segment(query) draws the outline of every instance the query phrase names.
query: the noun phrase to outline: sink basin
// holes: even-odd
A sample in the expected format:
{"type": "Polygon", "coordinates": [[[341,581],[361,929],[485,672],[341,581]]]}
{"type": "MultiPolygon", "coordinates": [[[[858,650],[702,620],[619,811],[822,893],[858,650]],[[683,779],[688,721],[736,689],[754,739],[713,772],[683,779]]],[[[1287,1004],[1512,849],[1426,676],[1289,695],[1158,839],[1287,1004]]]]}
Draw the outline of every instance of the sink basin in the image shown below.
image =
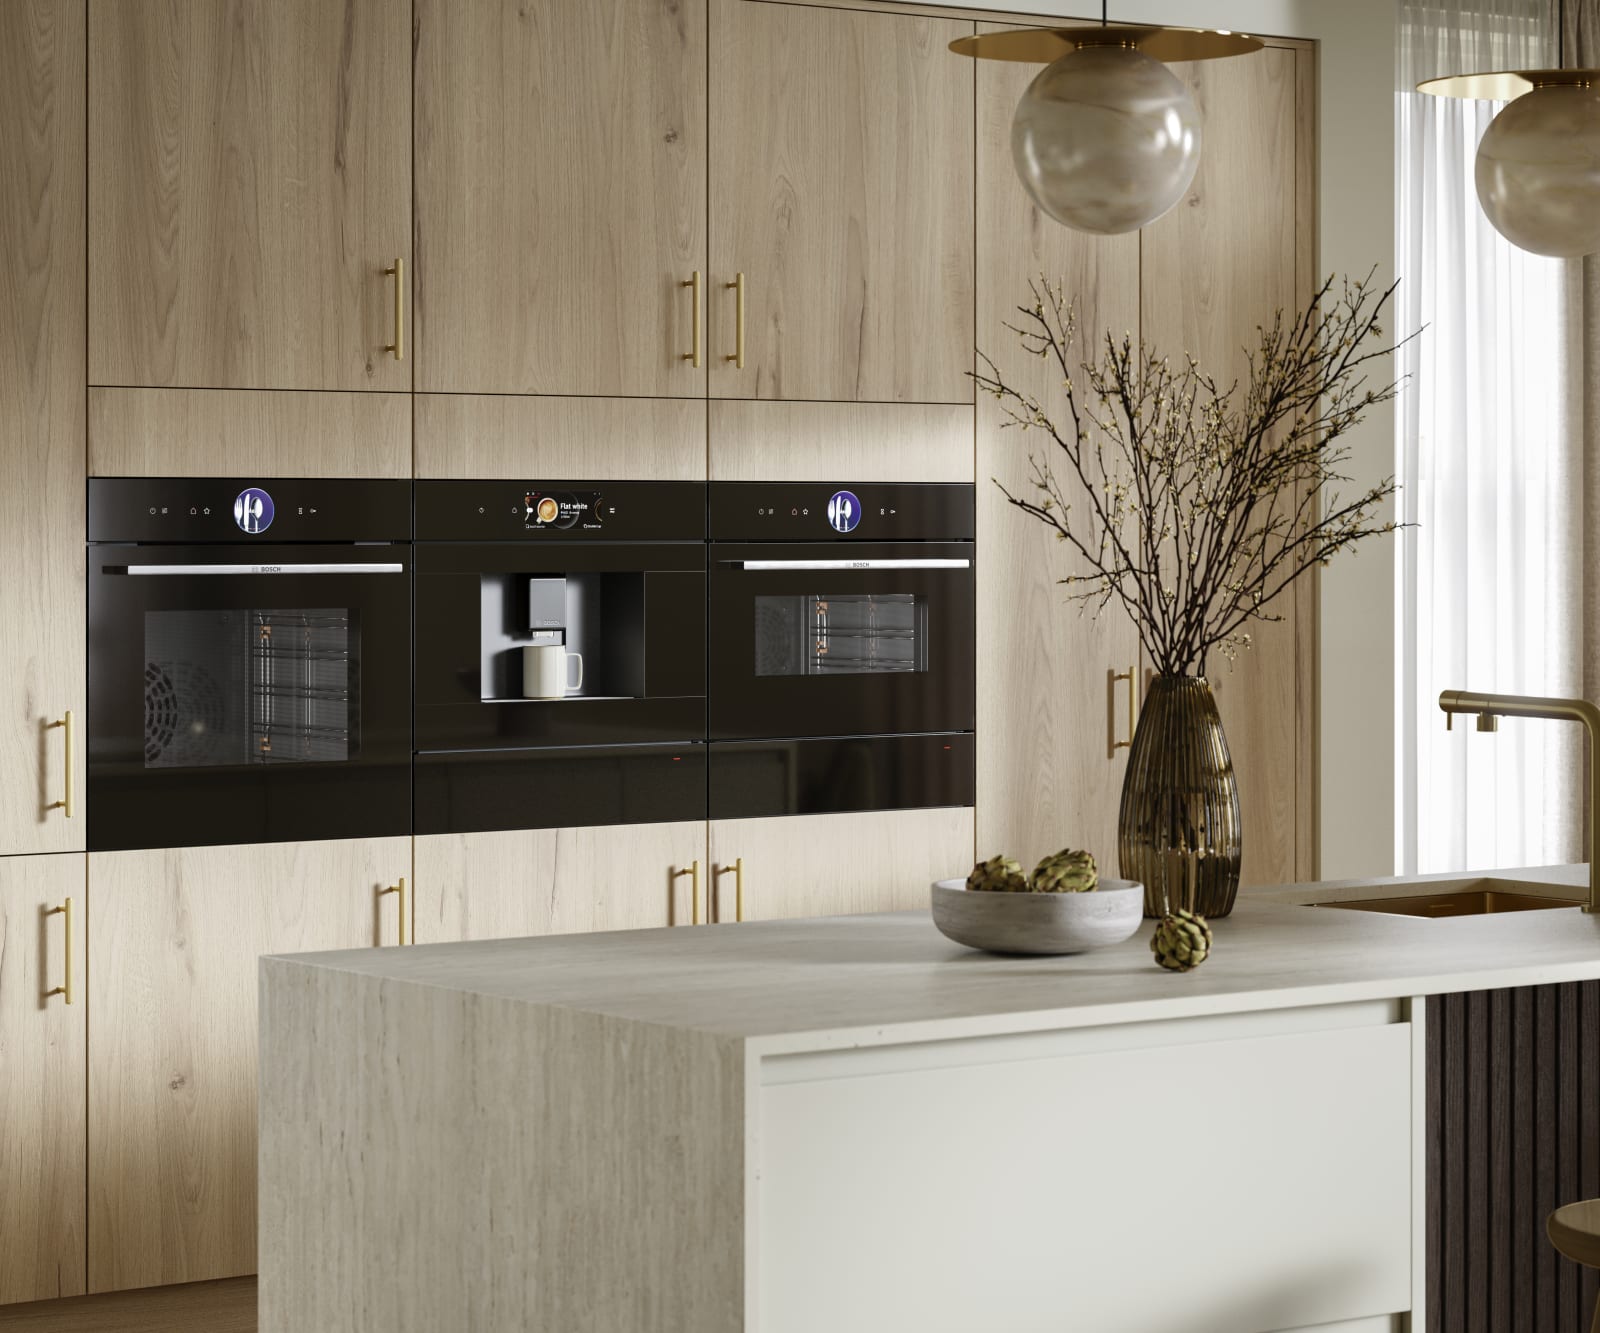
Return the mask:
{"type": "Polygon", "coordinates": [[[1320,907],[1435,918],[1580,907],[1581,899],[1553,897],[1527,892],[1528,885],[1513,881],[1478,879],[1469,881],[1438,883],[1426,891],[1379,898],[1351,899],[1313,904],[1320,907]]]}

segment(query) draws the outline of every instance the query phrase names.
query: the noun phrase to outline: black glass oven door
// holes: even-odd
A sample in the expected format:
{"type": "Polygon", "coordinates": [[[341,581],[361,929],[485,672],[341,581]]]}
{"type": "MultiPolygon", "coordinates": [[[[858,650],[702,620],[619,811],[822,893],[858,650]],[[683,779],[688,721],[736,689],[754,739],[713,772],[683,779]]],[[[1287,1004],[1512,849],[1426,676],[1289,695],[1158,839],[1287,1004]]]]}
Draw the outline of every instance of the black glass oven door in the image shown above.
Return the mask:
{"type": "Polygon", "coordinates": [[[974,576],[971,544],[815,545],[718,545],[711,548],[711,602],[708,622],[710,730],[712,740],[790,736],[837,736],[973,730],[974,724],[974,576]]]}
{"type": "Polygon", "coordinates": [[[147,547],[95,545],[90,548],[88,839],[92,850],[404,834],[410,826],[410,560],[407,546],[273,547],[147,547]]]}

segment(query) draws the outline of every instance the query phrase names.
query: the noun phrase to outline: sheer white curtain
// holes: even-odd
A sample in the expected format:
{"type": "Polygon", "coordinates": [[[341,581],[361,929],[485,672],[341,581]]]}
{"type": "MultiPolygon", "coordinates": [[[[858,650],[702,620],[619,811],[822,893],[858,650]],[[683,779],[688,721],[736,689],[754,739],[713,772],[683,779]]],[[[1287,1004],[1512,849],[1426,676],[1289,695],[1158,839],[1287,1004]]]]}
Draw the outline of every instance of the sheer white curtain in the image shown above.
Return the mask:
{"type": "Polygon", "coordinates": [[[1397,411],[1401,511],[1406,522],[1400,566],[1401,863],[1413,873],[1581,860],[1581,732],[1565,723],[1505,720],[1496,735],[1477,734],[1468,719],[1447,733],[1436,699],[1443,688],[1568,695],[1582,691],[1582,465],[1565,405],[1568,392],[1565,267],[1514,248],[1493,231],[1477,205],[1473,170],[1477,144],[1499,105],[1428,97],[1412,91],[1417,81],[1440,74],[1555,64],[1554,0],[1453,0],[1427,5],[1402,0],[1397,121],[1399,328],[1427,328],[1405,351],[1400,369],[1411,377],[1397,411]]]}

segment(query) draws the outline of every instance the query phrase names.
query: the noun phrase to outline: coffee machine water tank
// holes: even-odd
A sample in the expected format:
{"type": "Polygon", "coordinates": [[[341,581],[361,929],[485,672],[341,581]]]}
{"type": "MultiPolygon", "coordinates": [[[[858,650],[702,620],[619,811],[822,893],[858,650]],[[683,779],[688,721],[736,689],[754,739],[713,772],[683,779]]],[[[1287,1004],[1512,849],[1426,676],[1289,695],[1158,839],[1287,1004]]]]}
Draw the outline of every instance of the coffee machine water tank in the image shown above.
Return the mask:
{"type": "Polygon", "coordinates": [[[566,578],[535,577],[529,579],[529,613],[528,626],[534,643],[563,644],[566,640],[566,578]]]}

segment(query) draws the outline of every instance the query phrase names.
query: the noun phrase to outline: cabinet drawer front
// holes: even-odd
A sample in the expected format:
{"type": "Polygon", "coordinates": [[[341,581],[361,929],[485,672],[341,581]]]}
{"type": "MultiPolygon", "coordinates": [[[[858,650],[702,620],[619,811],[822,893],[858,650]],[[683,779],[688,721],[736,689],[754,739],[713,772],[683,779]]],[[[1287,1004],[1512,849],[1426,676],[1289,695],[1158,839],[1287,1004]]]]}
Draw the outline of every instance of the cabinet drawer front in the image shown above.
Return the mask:
{"type": "Polygon", "coordinates": [[[1412,1054],[1409,1024],[1392,1023],[1215,1040],[1184,1040],[1184,1024],[1173,1024],[1171,1043],[1110,1050],[1100,1041],[1064,1046],[1054,1033],[1010,1040],[1005,1061],[978,1063],[953,1046],[949,1064],[897,1061],[886,1052],[861,1051],[810,1078],[767,1083],[760,1100],[757,1302],[762,1333],[915,1328],[924,1333],[1004,1327],[1010,1333],[1058,1333],[1062,1329],[1255,1333],[1386,1315],[1410,1307],[1412,1054]]]}

